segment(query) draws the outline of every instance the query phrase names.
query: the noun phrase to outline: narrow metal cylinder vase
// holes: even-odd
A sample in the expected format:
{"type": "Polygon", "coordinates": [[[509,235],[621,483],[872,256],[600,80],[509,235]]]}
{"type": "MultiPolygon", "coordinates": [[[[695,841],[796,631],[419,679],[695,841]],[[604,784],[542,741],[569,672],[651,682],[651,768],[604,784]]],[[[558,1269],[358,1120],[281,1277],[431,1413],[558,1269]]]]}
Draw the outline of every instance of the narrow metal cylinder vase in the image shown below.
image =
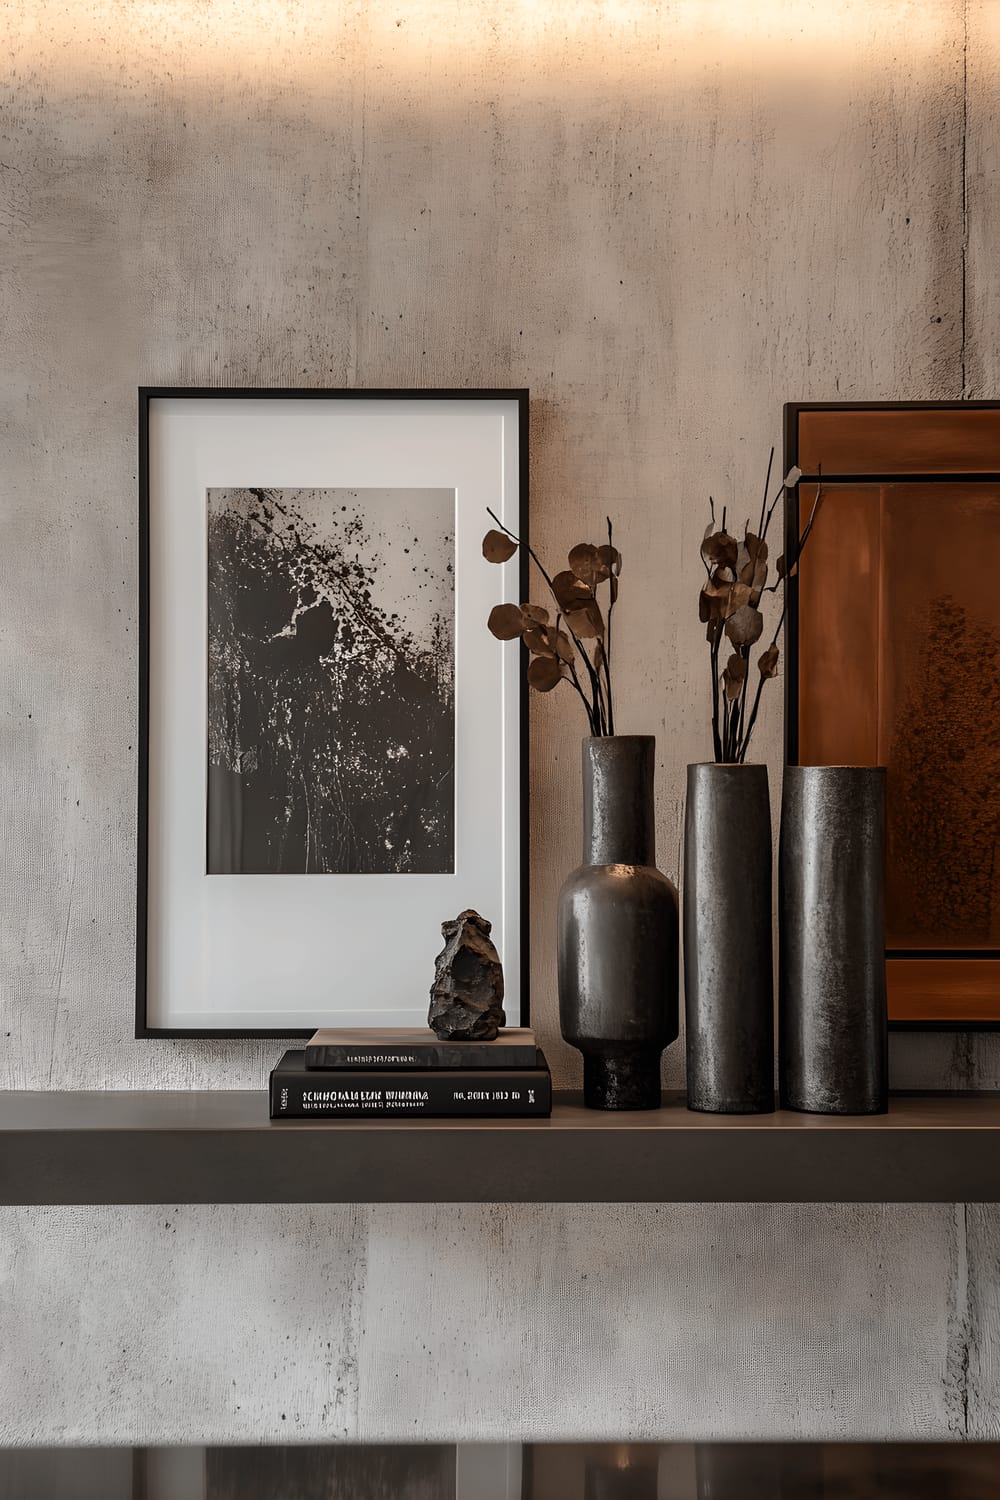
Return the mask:
{"type": "Polygon", "coordinates": [[[784,775],[779,862],[780,987],[779,992],[779,1075],[782,1106],[799,1111],[835,1114],[883,1113],[888,1107],[888,1063],[884,904],[885,768],[788,766],[784,775]]]}
{"type": "Polygon", "coordinates": [[[719,1113],[765,1113],[774,1109],[774,1012],[772,923],[772,839],[767,769],[764,765],[706,764],[688,766],[684,854],[684,960],[688,1107],[694,1110],[719,1113]]]}
{"type": "Polygon", "coordinates": [[[584,1054],[584,1104],[593,1108],[621,1110],[658,1108],[661,1102],[660,1062],[663,1049],[678,1036],[678,900],[675,886],[655,868],[654,787],[655,741],[652,736],[616,736],[583,739],[584,831],[583,863],[568,877],[560,892],[558,912],[558,988],[562,1036],[584,1054]]]}

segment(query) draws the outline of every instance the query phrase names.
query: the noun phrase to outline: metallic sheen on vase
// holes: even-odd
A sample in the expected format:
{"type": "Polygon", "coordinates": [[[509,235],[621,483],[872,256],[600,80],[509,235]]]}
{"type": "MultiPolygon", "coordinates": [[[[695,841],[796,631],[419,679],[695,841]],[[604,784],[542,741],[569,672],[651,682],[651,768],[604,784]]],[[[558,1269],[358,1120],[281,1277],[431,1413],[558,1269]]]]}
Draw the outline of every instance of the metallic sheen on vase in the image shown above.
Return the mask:
{"type": "Polygon", "coordinates": [[[678,1036],[678,900],[675,886],[655,868],[654,789],[655,741],[652,736],[586,737],[583,742],[584,823],[584,862],[567,879],[560,892],[558,912],[558,986],[562,1036],[582,1052],[584,1060],[584,1102],[588,1107],[620,1110],[658,1108],[661,1101],[660,1062],[663,1049],[678,1036]]]}
{"type": "Polygon", "coordinates": [[[684,960],[688,1107],[694,1110],[721,1113],[765,1113],[774,1109],[774,1014],[772,922],[772,840],[767,768],[762,765],[704,763],[688,766],[684,856],[684,960]]]}
{"type": "Polygon", "coordinates": [[[887,1018],[884,908],[885,768],[788,766],[784,775],[779,865],[780,960],[779,1021],[779,1070],[781,1101],[785,1108],[807,1112],[842,1114],[882,1113],[888,1108],[887,1018]]]}

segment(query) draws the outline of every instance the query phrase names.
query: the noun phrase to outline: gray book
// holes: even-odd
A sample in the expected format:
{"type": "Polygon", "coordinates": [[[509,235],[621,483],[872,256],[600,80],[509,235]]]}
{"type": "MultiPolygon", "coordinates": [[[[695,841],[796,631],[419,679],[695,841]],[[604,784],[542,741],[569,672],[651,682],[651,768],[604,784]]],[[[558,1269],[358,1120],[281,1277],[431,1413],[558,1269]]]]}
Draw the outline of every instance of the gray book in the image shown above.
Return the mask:
{"type": "Polygon", "coordinates": [[[442,1040],[428,1028],[326,1029],[316,1031],[305,1048],[305,1066],[309,1069],[429,1069],[526,1068],[535,1066],[537,1042],[531,1028],[504,1028],[493,1041],[442,1040]]]}

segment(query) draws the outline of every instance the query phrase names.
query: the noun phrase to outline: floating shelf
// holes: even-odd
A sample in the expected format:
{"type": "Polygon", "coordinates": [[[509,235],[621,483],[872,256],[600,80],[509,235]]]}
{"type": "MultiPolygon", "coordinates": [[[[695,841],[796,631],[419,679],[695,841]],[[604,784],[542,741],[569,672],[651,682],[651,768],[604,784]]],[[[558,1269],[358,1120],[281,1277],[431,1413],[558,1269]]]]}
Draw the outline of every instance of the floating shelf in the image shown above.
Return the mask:
{"type": "Polygon", "coordinates": [[[616,1114],[584,1110],[576,1095],[560,1094],[550,1120],[269,1121],[264,1092],[149,1092],[0,1092],[0,1203],[30,1205],[193,1203],[824,1201],[897,1202],[1000,1202],[1000,1095],[948,1094],[895,1095],[886,1116],[839,1118],[778,1112],[768,1116],[715,1116],[689,1113],[680,1096],[665,1095],[662,1111],[616,1114]]]}

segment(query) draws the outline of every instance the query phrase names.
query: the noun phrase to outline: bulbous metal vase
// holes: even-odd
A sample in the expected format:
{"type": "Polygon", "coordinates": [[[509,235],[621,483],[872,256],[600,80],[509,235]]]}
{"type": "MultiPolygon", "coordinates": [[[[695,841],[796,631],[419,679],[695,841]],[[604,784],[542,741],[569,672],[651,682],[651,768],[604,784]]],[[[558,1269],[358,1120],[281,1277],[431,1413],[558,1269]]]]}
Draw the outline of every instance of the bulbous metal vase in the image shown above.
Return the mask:
{"type": "Polygon", "coordinates": [[[655,868],[654,791],[655,739],[650,736],[613,736],[583,740],[584,820],[584,861],[567,879],[560,892],[558,912],[558,984],[562,1036],[584,1054],[584,1102],[591,1108],[622,1110],[658,1108],[661,1102],[660,1061],[664,1048],[678,1036],[678,901],[676,887],[655,868]]]}

